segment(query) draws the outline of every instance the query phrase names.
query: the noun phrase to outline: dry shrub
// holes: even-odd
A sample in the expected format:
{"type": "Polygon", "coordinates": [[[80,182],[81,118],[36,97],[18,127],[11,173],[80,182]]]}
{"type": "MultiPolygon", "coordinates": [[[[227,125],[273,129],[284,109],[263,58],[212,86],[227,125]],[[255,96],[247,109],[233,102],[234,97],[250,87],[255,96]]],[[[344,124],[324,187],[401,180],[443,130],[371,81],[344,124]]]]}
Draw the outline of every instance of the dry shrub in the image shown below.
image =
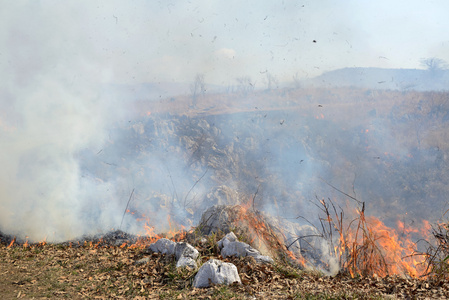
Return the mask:
{"type": "Polygon", "coordinates": [[[423,275],[435,281],[449,280],[449,222],[448,222],[438,224],[432,228],[432,233],[434,244],[427,242],[427,248],[425,252],[419,254],[424,256],[426,260],[426,273],[423,275]]]}
{"type": "Polygon", "coordinates": [[[342,208],[337,209],[334,203],[329,198],[326,202],[324,199],[319,201],[319,209],[323,212],[325,217],[320,218],[321,233],[323,237],[329,245],[330,256],[337,257],[340,271],[350,273],[351,276],[360,275],[364,276],[376,274],[384,274],[388,273],[388,265],[377,243],[379,238],[369,226],[366,220],[364,202],[361,207],[356,209],[356,217],[349,221],[345,221],[345,215],[342,208]]]}
{"type": "Polygon", "coordinates": [[[328,246],[327,255],[337,261],[340,272],[345,273],[349,273],[352,277],[359,276],[370,276],[405,275],[411,277],[417,277],[421,275],[425,268],[423,263],[425,259],[416,259],[416,244],[409,239],[405,238],[401,239],[395,230],[385,225],[378,219],[374,217],[365,215],[365,206],[363,202],[357,202],[359,206],[351,211],[351,217],[347,218],[343,209],[338,205],[338,209],[332,200],[327,200],[321,199],[318,205],[322,213],[319,230],[322,237],[328,246]]]}

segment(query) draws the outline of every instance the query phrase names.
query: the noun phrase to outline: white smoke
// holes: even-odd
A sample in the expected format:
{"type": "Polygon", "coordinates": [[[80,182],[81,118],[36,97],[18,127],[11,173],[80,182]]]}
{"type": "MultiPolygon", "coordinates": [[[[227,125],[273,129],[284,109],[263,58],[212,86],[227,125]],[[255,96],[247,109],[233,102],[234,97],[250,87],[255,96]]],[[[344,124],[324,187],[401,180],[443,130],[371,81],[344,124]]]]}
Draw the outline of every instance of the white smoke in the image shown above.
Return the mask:
{"type": "Polygon", "coordinates": [[[0,13],[0,17],[3,21],[0,33],[0,43],[4,46],[0,56],[1,87],[0,92],[0,143],[1,147],[0,166],[0,227],[2,231],[21,236],[27,235],[33,240],[58,240],[73,237],[85,232],[85,226],[80,214],[83,208],[90,200],[86,195],[86,186],[80,175],[77,154],[82,149],[100,149],[105,140],[104,128],[120,113],[120,107],[115,106],[116,111],[111,110],[114,101],[102,99],[100,93],[101,84],[109,78],[108,66],[99,63],[83,31],[78,28],[81,24],[70,22],[72,14],[82,14],[80,10],[75,7],[45,9],[37,3],[25,5],[8,3],[8,8],[0,13]]]}

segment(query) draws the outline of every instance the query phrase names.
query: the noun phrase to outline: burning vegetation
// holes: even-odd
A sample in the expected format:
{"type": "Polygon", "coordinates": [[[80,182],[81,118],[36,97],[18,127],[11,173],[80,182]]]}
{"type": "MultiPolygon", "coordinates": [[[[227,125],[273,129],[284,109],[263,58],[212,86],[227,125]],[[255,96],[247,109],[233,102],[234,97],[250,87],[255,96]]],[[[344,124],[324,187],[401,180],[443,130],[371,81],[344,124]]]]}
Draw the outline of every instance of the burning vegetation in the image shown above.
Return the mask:
{"type": "MultiPolygon", "coordinates": [[[[219,259],[237,266],[242,285],[210,288],[207,296],[216,297],[227,293],[230,297],[274,297],[263,284],[288,297],[302,297],[306,295],[321,295],[319,289],[331,289],[330,295],[342,297],[365,297],[355,291],[360,288],[374,296],[447,296],[449,247],[448,222],[434,213],[446,204],[449,146],[445,140],[449,118],[447,93],[379,91],[343,88],[338,89],[289,89],[241,94],[195,95],[195,106],[189,97],[172,98],[163,103],[136,102],[136,118],[125,123],[116,123],[102,149],[83,149],[77,153],[81,178],[105,193],[101,197],[82,202],[77,212],[82,220],[79,224],[82,237],[72,236],[62,241],[44,230],[36,236],[47,235],[50,242],[24,237],[28,224],[1,235],[2,266],[11,266],[0,274],[4,278],[14,271],[13,265],[22,260],[44,260],[48,266],[62,269],[51,275],[62,285],[48,287],[61,293],[83,297],[104,296],[146,297],[162,293],[169,297],[204,297],[191,285],[198,271],[193,268],[177,269],[174,256],[148,252],[150,245],[163,238],[182,243],[187,242],[197,248],[200,254],[194,260],[200,267],[210,259],[219,259]],[[274,263],[259,263],[248,257],[223,257],[217,242],[232,230],[244,244],[273,259],[274,263]],[[70,288],[64,283],[76,280],[78,288],[70,288]],[[105,228],[119,228],[104,235],[105,228]],[[145,259],[145,265],[135,262],[145,259]]],[[[29,290],[8,289],[18,296],[40,294],[31,286],[39,282],[15,280],[11,283],[29,290]]],[[[37,287],[47,288],[48,282],[37,287]]],[[[34,268],[28,264],[22,268],[34,268]]]]}

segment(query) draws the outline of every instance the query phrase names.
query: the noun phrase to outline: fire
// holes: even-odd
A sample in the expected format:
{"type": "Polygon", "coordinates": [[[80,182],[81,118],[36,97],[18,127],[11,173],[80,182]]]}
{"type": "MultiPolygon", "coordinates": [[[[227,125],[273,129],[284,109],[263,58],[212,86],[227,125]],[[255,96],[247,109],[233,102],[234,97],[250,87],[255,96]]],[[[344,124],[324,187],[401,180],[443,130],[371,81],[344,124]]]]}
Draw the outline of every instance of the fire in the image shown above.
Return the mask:
{"type": "Polygon", "coordinates": [[[11,248],[15,242],[16,241],[16,237],[14,237],[12,241],[10,243],[7,248],[11,248]]]}
{"type": "Polygon", "coordinates": [[[158,240],[162,238],[167,238],[174,241],[179,241],[185,238],[186,234],[190,231],[186,231],[184,226],[177,224],[170,219],[170,216],[167,216],[167,221],[169,225],[169,229],[166,233],[162,234],[156,234],[154,226],[150,226],[150,218],[144,215],[137,220],[144,222],[143,229],[144,227],[145,233],[143,236],[139,236],[137,242],[131,245],[127,245],[127,243],[123,243],[120,247],[123,248],[127,246],[130,248],[143,248],[148,246],[149,244],[154,243],[158,240]]]}
{"type": "Polygon", "coordinates": [[[169,225],[170,229],[167,235],[172,239],[176,241],[179,241],[183,239],[186,235],[185,227],[183,225],[179,225],[180,228],[178,229],[177,227],[178,225],[172,222],[169,215],[168,214],[167,218],[169,225]]]}
{"type": "MultiPolygon", "coordinates": [[[[342,269],[348,270],[351,276],[360,275],[377,274],[378,276],[397,275],[406,275],[412,277],[419,277],[425,274],[425,257],[417,255],[416,245],[411,239],[411,234],[414,233],[420,234],[424,232],[414,228],[406,228],[403,222],[398,221],[398,230],[389,227],[377,218],[372,216],[366,218],[363,212],[359,212],[360,216],[356,228],[349,228],[347,232],[340,234],[340,244],[334,249],[336,257],[340,258],[342,269]],[[397,233],[400,232],[401,236],[397,233]]],[[[426,221],[422,223],[429,224],[426,221]]]]}
{"type": "Polygon", "coordinates": [[[378,218],[370,217],[369,221],[370,229],[378,244],[387,265],[386,274],[377,274],[383,276],[390,274],[402,275],[404,273],[416,278],[424,273],[424,259],[418,260],[413,255],[415,252],[415,244],[410,239],[410,233],[419,231],[416,229],[412,229],[407,230],[403,227],[404,232],[406,232],[406,236],[404,238],[400,238],[395,230],[386,226],[378,218]]]}
{"type": "Polygon", "coordinates": [[[264,254],[281,259],[288,258],[292,261],[304,267],[306,266],[306,260],[302,257],[297,257],[293,252],[289,250],[287,245],[285,245],[285,234],[279,230],[281,228],[273,227],[267,223],[265,217],[258,211],[254,209],[253,204],[254,198],[250,199],[243,204],[234,206],[232,207],[232,211],[235,213],[231,219],[232,224],[239,231],[238,233],[246,239],[246,242],[254,247],[264,254]]]}

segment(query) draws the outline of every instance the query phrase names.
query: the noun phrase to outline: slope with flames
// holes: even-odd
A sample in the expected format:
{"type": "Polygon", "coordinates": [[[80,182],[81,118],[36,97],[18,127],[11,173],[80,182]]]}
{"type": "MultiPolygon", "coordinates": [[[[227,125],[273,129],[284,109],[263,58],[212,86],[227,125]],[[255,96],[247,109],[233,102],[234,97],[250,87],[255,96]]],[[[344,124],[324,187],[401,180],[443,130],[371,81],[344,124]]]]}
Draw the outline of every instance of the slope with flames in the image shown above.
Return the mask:
{"type": "Polygon", "coordinates": [[[113,192],[85,205],[81,214],[86,220],[86,235],[113,228],[157,238],[156,233],[195,226],[206,209],[214,205],[234,205],[251,203],[252,208],[279,220],[287,220],[300,226],[310,225],[316,229],[325,246],[318,246],[295,232],[289,237],[321,248],[313,255],[309,255],[309,265],[330,270],[329,262],[354,274],[375,273],[382,276],[388,273],[405,274],[416,276],[422,273],[417,265],[423,260],[402,265],[402,257],[424,250],[412,244],[426,235],[419,228],[422,224],[437,223],[445,204],[449,175],[447,166],[449,145],[446,138],[449,118],[447,94],[431,92],[406,92],[341,88],[337,89],[286,89],[244,93],[205,95],[198,97],[193,106],[193,99],[185,96],[159,101],[141,101],[135,103],[135,119],[117,122],[115,128],[110,128],[107,145],[101,150],[84,149],[78,153],[81,174],[101,186],[110,187],[113,192]],[[364,250],[380,255],[359,261],[364,250]],[[105,215],[105,211],[115,211],[113,216],[105,215]],[[334,203],[333,211],[327,203],[334,203]]]}
{"type": "MultiPolygon", "coordinates": [[[[167,219],[188,228],[198,222],[202,212],[210,206],[220,204],[231,205],[242,204],[251,199],[257,209],[277,218],[293,220],[300,224],[310,223],[317,228],[322,227],[321,205],[316,205],[318,199],[328,199],[348,214],[330,227],[341,244],[342,249],[330,251],[338,259],[353,247],[348,259],[354,266],[358,247],[367,241],[373,252],[385,247],[391,250],[385,262],[371,260],[372,266],[384,266],[375,273],[405,273],[416,276],[419,272],[416,266],[411,269],[407,266],[385,267],[396,263],[400,258],[424,250],[412,244],[421,238],[427,238],[421,224],[437,223],[446,200],[448,173],[447,169],[449,144],[445,138],[449,119],[447,94],[432,92],[406,92],[340,88],[336,89],[288,89],[240,94],[203,95],[197,99],[194,106],[190,97],[172,98],[164,102],[137,102],[136,107],[139,117],[125,125],[119,123],[112,134],[110,146],[99,155],[95,153],[83,153],[87,158],[82,166],[90,176],[106,181],[112,181],[121,176],[132,176],[136,193],[130,204],[130,210],[135,214],[124,219],[128,230],[142,227],[142,220],[154,230],[163,230],[167,219]],[[354,223],[358,219],[359,228],[345,228],[347,236],[342,238],[342,222],[354,223]],[[363,217],[354,207],[352,198],[365,205],[363,217]],[[355,243],[348,247],[346,237],[355,243]]],[[[352,268],[340,262],[340,268],[352,268]]]]}

